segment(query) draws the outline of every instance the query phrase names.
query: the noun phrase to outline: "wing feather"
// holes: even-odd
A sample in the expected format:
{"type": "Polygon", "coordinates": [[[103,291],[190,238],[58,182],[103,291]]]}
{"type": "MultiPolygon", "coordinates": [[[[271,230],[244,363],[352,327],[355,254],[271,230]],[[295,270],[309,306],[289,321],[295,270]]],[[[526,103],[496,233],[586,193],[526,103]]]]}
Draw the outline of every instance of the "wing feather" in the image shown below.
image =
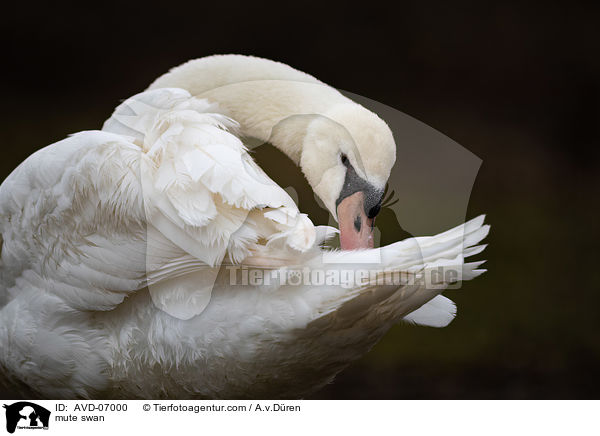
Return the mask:
{"type": "Polygon", "coordinates": [[[56,294],[81,309],[104,310],[113,308],[129,294],[147,286],[156,304],[170,314],[186,319],[201,312],[208,302],[218,267],[227,256],[229,262],[241,262],[258,248],[259,241],[275,240],[287,250],[307,251],[318,243],[315,228],[305,215],[300,214],[293,200],[258,167],[236,135],[237,123],[215,112],[214,106],[180,89],[158,89],[139,94],[123,102],[105,123],[102,131],[81,132],[37,152],[20,165],[0,188],[0,230],[3,236],[2,271],[4,282],[15,284],[26,269],[32,269],[45,280],[56,294]]]}

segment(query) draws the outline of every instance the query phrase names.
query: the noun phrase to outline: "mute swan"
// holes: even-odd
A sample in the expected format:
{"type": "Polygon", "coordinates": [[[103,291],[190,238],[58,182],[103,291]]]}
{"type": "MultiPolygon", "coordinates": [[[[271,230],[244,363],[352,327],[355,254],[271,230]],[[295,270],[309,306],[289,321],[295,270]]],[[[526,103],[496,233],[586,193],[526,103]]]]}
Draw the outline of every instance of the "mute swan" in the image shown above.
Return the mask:
{"type": "Polygon", "coordinates": [[[373,248],[371,229],[397,151],[389,128],[380,118],[309,75],[277,62],[245,56],[215,56],[188,62],[157,79],[148,90],[123,102],[99,131],[80,132],[36,152],[15,169],[0,187],[0,232],[3,239],[0,264],[0,365],[6,381],[27,395],[58,398],[301,398],[329,383],[344,367],[367,352],[393,324],[401,320],[440,327],[454,319],[455,305],[440,294],[450,280],[444,277],[433,286],[414,279],[440,267],[456,270],[463,281],[481,274],[480,262],[464,263],[462,258],[481,252],[484,247],[475,245],[489,232],[481,217],[436,236],[413,238],[380,248],[373,248]],[[342,252],[320,248],[335,229],[315,225],[298,210],[293,200],[255,164],[242,143],[243,136],[272,142],[300,167],[314,191],[339,223],[342,252]],[[270,274],[288,270],[336,272],[367,270],[368,274],[345,283],[233,282],[240,265],[270,274]],[[386,281],[388,274],[405,273],[402,284],[386,281]]]}

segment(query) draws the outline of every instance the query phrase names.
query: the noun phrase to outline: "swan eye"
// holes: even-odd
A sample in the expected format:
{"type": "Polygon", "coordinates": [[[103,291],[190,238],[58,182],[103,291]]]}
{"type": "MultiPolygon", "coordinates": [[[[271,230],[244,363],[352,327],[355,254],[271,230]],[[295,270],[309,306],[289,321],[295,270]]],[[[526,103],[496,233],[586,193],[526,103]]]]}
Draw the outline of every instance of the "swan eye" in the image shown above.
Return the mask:
{"type": "Polygon", "coordinates": [[[348,166],[349,162],[347,155],[342,153],[340,156],[340,159],[343,165],[348,166]]]}

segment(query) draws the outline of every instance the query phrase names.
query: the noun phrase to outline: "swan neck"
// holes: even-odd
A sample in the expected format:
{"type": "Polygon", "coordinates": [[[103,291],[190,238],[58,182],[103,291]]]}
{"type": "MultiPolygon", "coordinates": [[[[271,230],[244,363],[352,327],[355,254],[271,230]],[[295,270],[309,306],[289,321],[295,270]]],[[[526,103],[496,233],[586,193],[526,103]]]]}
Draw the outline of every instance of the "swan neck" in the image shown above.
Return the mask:
{"type": "Polygon", "coordinates": [[[260,58],[237,55],[218,55],[190,61],[174,69],[157,79],[149,88],[175,87],[185,89],[194,96],[204,98],[219,105],[219,111],[231,117],[241,125],[241,134],[272,144],[298,163],[301,154],[302,142],[311,118],[321,115],[326,115],[331,108],[341,103],[351,102],[337,91],[310,75],[284,64],[260,58]]]}
{"type": "Polygon", "coordinates": [[[232,118],[240,124],[243,135],[255,138],[261,141],[270,143],[290,157],[295,163],[299,163],[304,139],[309,125],[316,117],[324,116],[339,104],[350,102],[336,90],[324,84],[276,80],[267,80],[232,84],[202,93],[197,96],[218,104],[219,110],[232,118]]]}

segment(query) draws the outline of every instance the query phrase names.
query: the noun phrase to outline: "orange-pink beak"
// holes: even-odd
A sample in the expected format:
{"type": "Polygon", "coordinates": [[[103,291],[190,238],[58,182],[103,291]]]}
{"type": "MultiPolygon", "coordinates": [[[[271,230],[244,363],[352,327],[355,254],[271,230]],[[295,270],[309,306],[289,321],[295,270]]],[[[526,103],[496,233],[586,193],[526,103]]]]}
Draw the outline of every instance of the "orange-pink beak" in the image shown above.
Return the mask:
{"type": "Polygon", "coordinates": [[[343,199],[337,207],[337,211],[340,234],[340,244],[342,250],[349,250],[373,248],[374,244],[373,233],[374,218],[369,218],[365,212],[365,196],[363,192],[359,191],[343,199]]]}

